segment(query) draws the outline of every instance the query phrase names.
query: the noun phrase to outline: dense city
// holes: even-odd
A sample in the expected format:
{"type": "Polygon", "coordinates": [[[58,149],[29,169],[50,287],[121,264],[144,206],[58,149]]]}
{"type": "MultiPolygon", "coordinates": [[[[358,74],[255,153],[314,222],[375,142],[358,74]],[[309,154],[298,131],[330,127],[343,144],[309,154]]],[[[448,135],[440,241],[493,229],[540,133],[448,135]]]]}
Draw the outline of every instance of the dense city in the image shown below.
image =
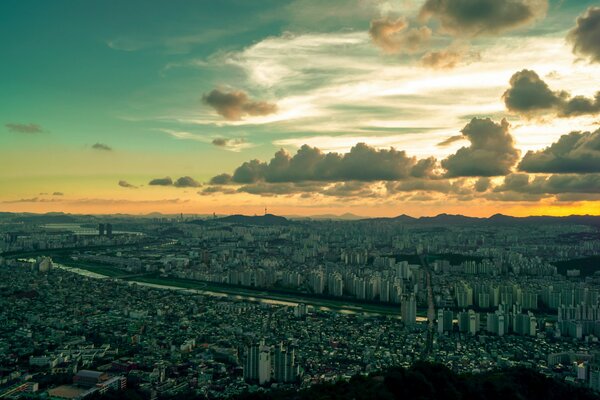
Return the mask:
{"type": "Polygon", "coordinates": [[[145,398],[166,398],[187,395],[221,398],[276,389],[299,389],[395,367],[408,367],[420,360],[441,363],[458,373],[476,373],[520,365],[575,385],[600,391],[600,309],[600,274],[596,273],[600,251],[600,237],[596,220],[551,219],[543,223],[498,216],[483,220],[454,216],[414,219],[406,217],[349,221],[289,219],[272,215],[216,217],[175,216],[147,217],[101,217],[4,214],[0,227],[0,398],[84,398],[113,391],[134,390],[145,398]]]}

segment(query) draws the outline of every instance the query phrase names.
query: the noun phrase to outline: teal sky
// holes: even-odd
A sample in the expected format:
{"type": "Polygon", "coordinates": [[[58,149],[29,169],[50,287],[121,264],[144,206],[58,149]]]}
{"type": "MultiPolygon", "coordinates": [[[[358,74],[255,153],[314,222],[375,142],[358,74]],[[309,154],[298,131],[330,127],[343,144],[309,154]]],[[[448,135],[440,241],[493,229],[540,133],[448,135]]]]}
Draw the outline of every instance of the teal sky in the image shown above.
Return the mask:
{"type": "MultiPolygon", "coordinates": [[[[45,210],[72,207],[83,199],[117,200],[123,202],[184,198],[200,210],[206,202],[220,203],[219,197],[197,195],[198,189],[163,188],[147,186],[151,178],[189,176],[206,185],[213,175],[233,172],[242,162],[253,159],[267,161],[282,147],[292,154],[304,143],[324,150],[344,153],[360,141],[379,149],[394,147],[420,158],[433,156],[441,160],[469,142],[460,141],[444,148],[435,144],[457,134],[474,117],[507,118],[513,127],[512,135],[521,151],[543,149],[568,132],[574,120],[529,121],[507,112],[500,98],[512,74],[524,68],[536,70],[552,88],[590,97],[599,88],[589,84],[589,79],[600,78],[598,65],[576,60],[564,38],[578,17],[597,1],[551,1],[543,18],[497,34],[458,38],[441,30],[439,20],[419,21],[418,16],[423,0],[380,1],[372,0],[332,1],[300,0],[280,1],[48,1],[8,0],[0,2],[0,152],[0,200],[26,209],[45,210]],[[372,41],[368,32],[371,22],[380,18],[393,19],[404,16],[412,28],[424,24],[433,32],[427,49],[390,52],[372,41]],[[276,105],[277,112],[226,119],[202,99],[215,88],[224,92],[244,92],[250,100],[276,105]],[[458,48],[462,58],[455,68],[440,70],[426,68],[419,64],[424,52],[458,48]],[[15,202],[55,191],[64,192],[65,199],[49,199],[45,205],[15,202]],[[37,125],[38,132],[17,132],[9,126],[37,125]],[[121,179],[141,189],[136,191],[116,185],[121,179]],[[226,141],[226,145],[213,145],[214,139],[226,141]]],[[[245,195],[240,199],[222,194],[229,206],[264,203],[262,198],[245,195]]],[[[597,118],[588,116],[575,120],[578,130],[592,130],[597,118]]],[[[389,210],[400,204],[387,197],[381,200],[389,210]]],[[[306,207],[299,198],[294,199],[296,207],[306,207]]],[[[333,209],[337,200],[322,203],[333,209]]]]}

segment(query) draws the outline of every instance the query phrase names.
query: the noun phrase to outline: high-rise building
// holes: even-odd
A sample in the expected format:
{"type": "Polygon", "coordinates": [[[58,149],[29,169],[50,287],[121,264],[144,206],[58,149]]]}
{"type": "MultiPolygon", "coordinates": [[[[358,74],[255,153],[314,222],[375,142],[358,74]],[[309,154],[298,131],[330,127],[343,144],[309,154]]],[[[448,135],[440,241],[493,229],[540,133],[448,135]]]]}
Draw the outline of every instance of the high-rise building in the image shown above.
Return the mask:
{"type": "Polygon", "coordinates": [[[448,332],[452,331],[453,327],[453,323],[454,315],[453,311],[449,310],[444,310],[440,309],[438,312],[438,333],[448,332]]]}
{"type": "Polygon", "coordinates": [[[295,361],[295,352],[293,348],[286,347],[281,343],[275,350],[274,355],[274,380],[283,383],[296,382],[299,376],[299,367],[295,361]]]}
{"type": "Polygon", "coordinates": [[[264,346],[260,346],[259,352],[258,365],[258,381],[260,385],[266,384],[266,383],[270,382],[271,378],[271,347],[263,345],[264,346]]]}
{"type": "Polygon", "coordinates": [[[411,326],[416,324],[416,299],[414,293],[412,293],[409,295],[407,294],[402,296],[401,307],[401,314],[402,320],[406,326],[411,326]]]}
{"type": "Polygon", "coordinates": [[[246,357],[244,361],[244,379],[257,382],[261,385],[268,383],[271,379],[271,347],[264,344],[266,343],[262,339],[259,344],[250,346],[246,348],[246,357]]]}
{"type": "Polygon", "coordinates": [[[98,224],[98,235],[101,236],[105,235],[105,225],[103,223],[99,223],[101,224],[98,224]]]}
{"type": "Polygon", "coordinates": [[[112,224],[108,223],[106,225],[106,235],[110,237],[112,237],[113,231],[112,224]]]}

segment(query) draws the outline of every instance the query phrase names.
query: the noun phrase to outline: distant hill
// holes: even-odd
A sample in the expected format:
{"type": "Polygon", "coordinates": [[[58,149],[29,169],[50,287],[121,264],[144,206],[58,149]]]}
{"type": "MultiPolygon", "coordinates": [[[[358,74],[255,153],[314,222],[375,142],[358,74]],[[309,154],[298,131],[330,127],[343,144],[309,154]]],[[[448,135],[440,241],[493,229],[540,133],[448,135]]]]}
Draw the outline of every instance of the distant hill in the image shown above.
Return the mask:
{"type": "Polygon", "coordinates": [[[300,216],[296,215],[292,216],[287,216],[287,218],[298,220],[341,220],[345,221],[358,220],[365,219],[365,217],[360,216],[350,213],[345,213],[340,215],[334,214],[310,215],[312,216],[300,216]]]}
{"type": "Polygon", "coordinates": [[[472,217],[461,215],[456,215],[443,213],[438,215],[415,218],[408,216],[404,214],[396,217],[365,219],[362,221],[374,221],[409,224],[416,225],[454,225],[458,226],[465,225],[486,225],[490,226],[539,224],[560,224],[583,225],[590,225],[600,227],[600,216],[582,215],[575,215],[558,217],[554,216],[540,216],[518,217],[509,216],[501,214],[496,214],[487,218],[483,217],[472,217]]]}
{"type": "Polygon", "coordinates": [[[199,224],[210,224],[221,223],[243,225],[272,226],[288,225],[293,224],[293,222],[284,217],[268,214],[257,216],[249,216],[238,214],[219,218],[189,221],[190,223],[199,224]]]}
{"type": "Polygon", "coordinates": [[[336,400],[341,399],[372,400],[407,400],[411,399],[428,400],[507,400],[511,399],[544,400],[585,400],[600,399],[595,393],[588,389],[580,388],[542,375],[532,370],[521,368],[515,368],[501,371],[459,375],[442,365],[423,362],[418,362],[408,369],[399,368],[372,374],[366,377],[358,375],[347,381],[314,385],[299,392],[278,390],[241,395],[233,398],[240,400],[281,400],[285,399],[300,400],[336,400]]]}

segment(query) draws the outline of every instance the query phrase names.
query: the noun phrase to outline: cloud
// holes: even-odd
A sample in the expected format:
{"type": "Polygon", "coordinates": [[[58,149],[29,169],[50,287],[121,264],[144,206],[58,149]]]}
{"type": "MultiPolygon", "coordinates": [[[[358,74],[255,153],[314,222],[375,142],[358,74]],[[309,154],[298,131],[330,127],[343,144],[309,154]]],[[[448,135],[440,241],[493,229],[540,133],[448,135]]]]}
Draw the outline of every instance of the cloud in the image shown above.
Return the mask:
{"type": "Polygon", "coordinates": [[[546,114],[553,114],[559,117],[572,117],[589,114],[594,115],[600,113],[600,91],[596,93],[595,98],[587,98],[583,96],[578,96],[572,97],[568,92],[551,90],[547,84],[539,77],[537,73],[531,70],[525,69],[514,74],[510,80],[510,87],[505,92],[502,97],[508,110],[529,118],[546,114]]]}
{"type": "Polygon", "coordinates": [[[456,153],[441,161],[441,166],[447,170],[446,176],[450,177],[469,176],[496,176],[509,174],[511,168],[518,160],[520,152],[514,146],[514,141],[509,131],[509,123],[504,119],[498,124],[488,118],[484,119],[473,118],[461,131],[464,138],[471,142],[471,146],[460,148],[456,153]]]}
{"type": "Polygon", "coordinates": [[[424,26],[417,28],[408,29],[408,24],[404,18],[401,17],[395,20],[388,18],[384,18],[372,20],[369,29],[369,34],[374,44],[382,49],[385,53],[408,53],[410,54],[422,51],[423,46],[427,44],[431,37],[431,31],[428,27],[424,26]]]}
{"type": "Polygon", "coordinates": [[[239,151],[245,148],[251,147],[251,144],[247,142],[244,138],[214,138],[211,143],[216,146],[232,151],[239,151]]]}
{"type": "Polygon", "coordinates": [[[420,13],[421,19],[426,21],[431,18],[439,20],[443,31],[455,36],[466,37],[474,37],[482,35],[494,35],[529,25],[545,16],[548,6],[548,0],[427,0],[422,7],[420,13]]]}
{"type": "Polygon", "coordinates": [[[233,194],[237,193],[237,190],[232,188],[220,186],[207,186],[197,193],[204,196],[211,195],[216,193],[223,194],[233,194]]]}
{"type": "Polygon", "coordinates": [[[218,114],[229,120],[235,121],[247,116],[262,116],[272,114],[277,112],[277,104],[261,101],[251,100],[245,92],[241,91],[234,91],[226,92],[219,89],[214,89],[203,97],[203,101],[208,105],[215,109],[218,114]]]}
{"type": "Polygon", "coordinates": [[[491,179],[488,177],[480,177],[476,182],[474,186],[474,190],[479,193],[486,192],[491,186],[491,179]]]}
{"type": "Polygon", "coordinates": [[[44,131],[40,125],[31,123],[27,124],[15,123],[6,123],[5,126],[9,132],[30,134],[43,133],[44,131]]]}
{"type": "Polygon", "coordinates": [[[447,48],[433,51],[429,51],[422,56],[419,63],[424,67],[441,70],[446,70],[454,68],[461,63],[466,64],[481,60],[481,54],[476,51],[469,51],[467,45],[458,45],[454,44],[447,48]]]}
{"type": "Polygon", "coordinates": [[[210,184],[219,185],[228,184],[232,181],[232,176],[229,174],[224,173],[219,175],[218,175],[210,179],[210,184]]]}
{"type": "Polygon", "coordinates": [[[167,176],[168,177],[162,178],[158,178],[151,180],[148,184],[152,186],[169,186],[173,185],[173,182],[171,178],[167,176]]]}
{"type": "Polygon", "coordinates": [[[538,173],[587,173],[600,172],[600,129],[593,132],[572,132],[566,135],[561,136],[557,142],[553,143],[548,147],[542,150],[536,151],[528,151],[521,161],[518,168],[522,171],[538,173]]]}
{"type": "Polygon", "coordinates": [[[388,183],[386,187],[389,193],[408,192],[437,192],[447,194],[467,194],[471,192],[464,185],[464,180],[451,181],[446,179],[442,180],[413,179],[411,180],[403,181],[398,183],[392,182],[388,183]]]}
{"type": "Polygon", "coordinates": [[[503,184],[494,188],[494,192],[506,192],[508,191],[520,193],[537,194],[547,194],[554,195],[566,193],[584,193],[596,194],[600,193],[600,174],[556,174],[548,176],[538,175],[532,178],[527,174],[518,173],[505,176],[503,184]]]}
{"type": "Polygon", "coordinates": [[[573,46],[573,53],[580,56],[588,58],[592,62],[600,62],[600,7],[589,7],[585,13],[577,18],[575,27],[567,34],[567,39],[573,46]]]}
{"type": "Polygon", "coordinates": [[[93,148],[91,149],[102,151],[112,151],[113,149],[109,146],[105,144],[100,143],[96,143],[90,147],[93,148]]]}
{"type": "Polygon", "coordinates": [[[51,195],[56,196],[62,196],[65,194],[61,192],[53,192],[53,194],[51,195]]]}
{"type": "Polygon", "coordinates": [[[14,200],[8,200],[2,201],[2,203],[7,204],[28,203],[41,203],[56,202],[61,201],[63,200],[53,199],[47,199],[36,197],[32,197],[34,198],[25,198],[14,200]]]}
{"type": "Polygon", "coordinates": [[[119,180],[118,185],[125,188],[136,188],[138,187],[132,184],[131,184],[124,180],[119,180]]]}
{"type": "Polygon", "coordinates": [[[188,176],[183,176],[178,179],[174,182],[174,186],[182,188],[187,187],[197,187],[201,186],[201,184],[192,178],[188,176]]]}
{"type": "MultiPolygon", "coordinates": [[[[199,187],[202,185],[190,176],[185,176],[181,177],[174,181],[168,176],[164,178],[157,178],[150,181],[148,185],[155,186],[174,186],[180,188],[195,187],[199,187]]],[[[119,185],[120,184],[122,186],[120,181],[119,185]]]]}
{"type": "Polygon", "coordinates": [[[292,156],[284,150],[277,151],[269,163],[253,160],[245,162],[236,169],[232,175],[222,174],[211,179],[211,183],[216,184],[232,183],[237,184],[247,184],[261,181],[272,182],[294,182],[313,181],[330,182],[354,180],[359,181],[385,181],[406,179],[413,176],[426,176],[432,175],[435,162],[433,158],[417,161],[416,157],[410,157],[403,151],[399,151],[392,148],[379,150],[362,143],[358,143],[347,153],[340,154],[335,152],[325,153],[318,148],[304,145],[292,156]]]}
{"type": "Polygon", "coordinates": [[[441,142],[438,143],[437,146],[442,147],[448,146],[453,143],[462,140],[463,140],[466,138],[462,135],[456,135],[449,137],[441,142]]]}
{"type": "Polygon", "coordinates": [[[427,67],[438,69],[448,69],[453,68],[461,62],[463,56],[460,52],[449,50],[441,50],[439,51],[435,51],[427,52],[421,59],[421,64],[427,67]]]}
{"type": "Polygon", "coordinates": [[[412,167],[410,175],[417,178],[431,178],[436,176],[437,161],[435,157],[428,157],[430,158],[421,159],[412,167]]]}

